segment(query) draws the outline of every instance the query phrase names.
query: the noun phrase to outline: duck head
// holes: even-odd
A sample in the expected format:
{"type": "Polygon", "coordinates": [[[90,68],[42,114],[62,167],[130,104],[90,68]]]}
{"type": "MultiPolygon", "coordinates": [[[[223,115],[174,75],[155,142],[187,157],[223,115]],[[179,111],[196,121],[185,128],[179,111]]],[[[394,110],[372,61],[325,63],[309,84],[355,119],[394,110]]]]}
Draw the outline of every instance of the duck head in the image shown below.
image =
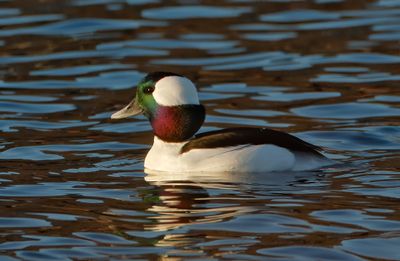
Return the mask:
{"type": "Polygon", "coordinates": [[[191,138],[199,129],[204,122],[205,114],[205,109],[199,102],[197,91],[195,86],[188,78],[174,73],[166,72],[155,72],[147,75],[137,86],[135,98],[125,107],[111,116],[112,119],[119,119],[140,114],[144,114],[149,120],[153,129],[154,135],[166,142],[182,142],[191,138]]]}

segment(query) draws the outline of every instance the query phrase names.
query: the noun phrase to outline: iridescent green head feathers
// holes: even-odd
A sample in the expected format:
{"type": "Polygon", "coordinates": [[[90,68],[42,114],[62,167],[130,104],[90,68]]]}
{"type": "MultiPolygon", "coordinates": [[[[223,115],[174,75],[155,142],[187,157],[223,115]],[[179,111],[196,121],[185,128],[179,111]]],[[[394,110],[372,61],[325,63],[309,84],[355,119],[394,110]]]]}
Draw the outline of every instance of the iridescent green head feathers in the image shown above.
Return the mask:
{"type": "Polygon", "coordinates": [[[135,115],[144,114],[150,121],[153,128],[154,134],[164,141],[174,142],[178,142],[186,140],[193,136],[201,126],[205,117],[205,109],[199,102],[197,91],[193,83],[185,77],[174,73],[164,72],[149,73],[138,85],[135,98],[125,107],[111,116],[112,119],[120,119],[135,115]]]}

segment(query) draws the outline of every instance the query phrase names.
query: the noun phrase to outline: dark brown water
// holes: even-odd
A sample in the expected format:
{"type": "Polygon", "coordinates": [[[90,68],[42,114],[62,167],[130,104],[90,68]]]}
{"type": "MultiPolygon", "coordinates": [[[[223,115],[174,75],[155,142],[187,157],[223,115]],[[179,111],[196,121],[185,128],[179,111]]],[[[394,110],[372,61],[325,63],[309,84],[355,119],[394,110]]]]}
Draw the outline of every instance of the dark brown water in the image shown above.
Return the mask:
{"type": "Polygon", "coordinates": [[[279,260],[400,260],[400,126],[400,47],[400,0],[366,0],[265,1],[237,0],[224,1],[92,0],[51,1],[1,0],[0,5],[0,203],[0,260],[138,259],[279,260]],[[135,84],[148,72],[157,70],[175,71],[195,81],[208,114],[203,130],[239,125],[266,126],[292,133],[308,141],[325,147],[328,155],[344,164],[317,172],[303,173],[228,174],[195,176],[147,175],[143,172],[143,159],[152,142],[150,126],[142,116],[118,122],[109,120],[109,116],[133,97],[135,84]]]}

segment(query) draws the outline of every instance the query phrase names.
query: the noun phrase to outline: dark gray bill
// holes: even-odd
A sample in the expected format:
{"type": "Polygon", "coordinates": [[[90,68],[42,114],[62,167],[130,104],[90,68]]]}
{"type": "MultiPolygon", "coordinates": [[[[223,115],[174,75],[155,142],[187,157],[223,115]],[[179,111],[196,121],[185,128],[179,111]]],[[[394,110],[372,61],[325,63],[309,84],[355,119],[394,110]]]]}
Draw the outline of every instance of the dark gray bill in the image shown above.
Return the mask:
{"type": "Polygon", "coordinates": [[[142,111],[135,99],[133,99],[127,106],[120,110],[116,112],[111,115],[111,119],[120,119],[125,118],[131,116],[137,115],[142,113],[142,111]]]}

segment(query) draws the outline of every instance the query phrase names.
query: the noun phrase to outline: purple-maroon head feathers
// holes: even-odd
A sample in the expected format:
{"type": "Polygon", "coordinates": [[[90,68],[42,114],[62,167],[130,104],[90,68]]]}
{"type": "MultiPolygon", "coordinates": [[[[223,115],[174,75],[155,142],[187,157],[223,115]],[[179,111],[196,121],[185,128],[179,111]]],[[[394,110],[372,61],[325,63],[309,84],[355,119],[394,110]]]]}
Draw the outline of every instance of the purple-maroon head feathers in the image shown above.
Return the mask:
{"type": "Polygon", "coordinates": [[[150,121],[153,128],[153,131],[156,136],[161,139],[168,142],[181,142],[186,140],[190,138],[199,130],[203,123],[205,118],[205,108],[201,105],[181,105],[179,106],[158,106],[156,110],[155,114],[150,117],[150,121]]]}

